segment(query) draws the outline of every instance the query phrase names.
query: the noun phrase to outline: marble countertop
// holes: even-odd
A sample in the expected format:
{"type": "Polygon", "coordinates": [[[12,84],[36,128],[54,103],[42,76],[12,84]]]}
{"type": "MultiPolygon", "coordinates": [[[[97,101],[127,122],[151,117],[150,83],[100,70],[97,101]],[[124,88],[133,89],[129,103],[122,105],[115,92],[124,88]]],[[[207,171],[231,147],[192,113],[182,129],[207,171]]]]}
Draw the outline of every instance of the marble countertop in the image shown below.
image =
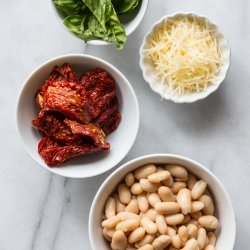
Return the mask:
{"type": "MultiPolygon", "coordinates": [[[[134,146],[122,163],[144,154],[165,152],[180,154],[197,160],[212,170],[220,179],[228,191],[233,203],[237,218],[237,234],[235,250],[249,249],[250,201],[248,193],[250,182],[250,93],[249,89],[250,69],[250,0],[212,0],[208,1],[192,0],[187,1],[161,0],[150,0],[149,9],[140,27],[129,37],[124,50],[117,52],[113,46],[103,46],[97,47],[88,45],[85,53],[100,57],[115,65],[130,81],[137,95],[141,113],[140,129],[134,146]],[[144,81],[138,64],[139,58],[138,51],[144,35],[153,23],[162,16],[177,11],[192,11],[205,15],[218,24],[228,39],[232,50],[232,64],[226,79],[218,91],[206,99],[193,104],[183,105],[162,101],[158,95],[152,92],[144,81]]],[[[0,82],[1,86],[0,97],[0,154],[1,158],[0,191],[1,202],[0,209],[0,250],[90,250],[88,235],[88,214],[92,200],[101,183],[111,172],[90,179],[69,179],[52,174],[36,164],[25,151],[17,134],[15,116],[17,96],[25,78],[40,64],[53,57],[69,53],[84,53],[84,44],[66,32],[58,23],[51,8],[49,1],[29,1],[0,0],[1,13],[0,20],[0,82]]]]}

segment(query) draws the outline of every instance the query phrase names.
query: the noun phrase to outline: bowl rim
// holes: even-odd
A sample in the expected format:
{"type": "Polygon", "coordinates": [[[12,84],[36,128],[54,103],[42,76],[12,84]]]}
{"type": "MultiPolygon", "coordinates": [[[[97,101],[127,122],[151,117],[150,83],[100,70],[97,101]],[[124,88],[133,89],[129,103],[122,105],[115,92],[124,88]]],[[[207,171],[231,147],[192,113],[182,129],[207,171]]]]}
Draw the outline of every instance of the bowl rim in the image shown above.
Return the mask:
{"type": "MultiPolygon", "coordinates": [[[[112,45],[112,43],[107,42],[100,39],[91,40],[86,42],[76,35],[69,30],[67,28],[65,25],[63,25],[62,20],[59,16],[57,12],[57,10],[54,3],[53,4],[53,0],[49,0],[51,3],[51,7],[57,20],[61,26],[63,26],[63,29],[83,42],[87,45],[112,45]]],[[[138,27],[141,23],[145,15],[148,8],[149,2],[149,0],[141,0],[141,7],[135,18],[138,17],[135,23],[128,33],[127,32],[126,28],[125,27],[126,35],[127,37],[133,33],[138,27]]]]}
{"type": "MultiPolygon", "coordinates": [[[[120,174],[124,169],[137,162],[139,162],[143,160],[147,160],[148,162],[153,158],[157,157],[162,158],[166,158],[179,159],[190,163],[193,165],[195,165],[200,169],[207,175],[210,175],[215,181],[221,189],[223,193],[223,195],[228,202],[229,206],[227,210],[231,212],[232,219],[233,217],[232,224],[233,235],[232,244],[232,250],[235,244],[236,234],[236,221],[235,212],[229,195],[226,189],[222,183],[216,175],[202,164],[196,161],[184,156],[175,154],[161,153],[153,153],[155,154],[150,154],[138,157],[129,161],[125,163],[119,167],[107,177],[101,185],[96,193],[94,198],[92,202],[89,214],[89,218],[88,227],[90,243],[90,244],[93,250],[94,248],[94,240],[95,236],[92,231],[92,228],[93,222],[95,218],[93,218],[95,209],[96,209],[97,205],[98,199],[103,189],[107,186],[111,179],[120,174]]],[[[133,171],[141,166],[137,166],[133,171]]],[[[124,178],[125,176],[128,172],[126,172],[123,177],[124,178]]]]}
{"type": "Polygon", "coordinates": [[[34,69],[23,82],[21,88],[19,89],[18,96],[15,108],[15,115],[16,129],[18,133],[19,138],[22,144],[26,151],[36,163],[52,173],[65,177],[72,178],[88,178],[92,177],[97,176],[111,170],[113,168],[121,162],[126,156],[132,148],[137,137],[138,132],[140,123],[140,113],[138,100],[134,90],[128,79],[124,76],[122,72],[110,63],[98,57],[90,55],[84,54],[64,54],[66,55],[61,55],[50,59],[41,64],[34,69]],[[114,163],[109,166],[109,168],[103,170],[97,173],[90,174],[82,176],[76,176],[66,175],[62,173],[55,172],[53,168],[49,167],[44,163],[42,164],[38,162],[33,154],[28,148],[23,138],[19,123],[19,114],[20,104],[23,97],[24,90],[28,83],[35,73],[40,70],[48,64],[56,63],[59,60],[65,59],[66,60],[70,57],[71,58],[80,58],[96,60],[105,65],[116,72],[124,81],[132,97],[135,102],[134,112],[136,118],[134,132],[135,130],[135,135],[130,142],[128,149],[124,152],[121,158],[114,163]]]}
{"type": "Polygon", "coordinates": [[[217,90],[220,86],[222,82],[224,82],[231,65],[231,52],[230,45],[222,30],[217,24],[210,20],[207,16],[193,12],[182,12],[179,11],[172,13],[164,16],[154,23],[152,25],[148,32],[145,35],[139,50],[139,57],[140,55],[139,63],[143,76],[144,79],[148,84],[151,90],[156,93],[160,95],[162,99],[168,100],[172,101],[176,103],[192,103],[206,98],[217,90]],[[204,19],[205,20],[211,25],[215,26],[217,31],[221,36],[225,43],[227,52],[228,54],[228,61],[226,65],[225,63],[224,69],[224,73],[220,79],[221,80],[217,83],[212,91],[206,91],[210,88],[208,87],[205,91],[195,94],[197,95],[193,98],[187,99],[183,99],[179,98],[174,95],[164,96],[152,86],[152,82],[153,80],[149,77],[147,76],[145,67],[143,62],[144,56],[143,50],[147,43],[148,37],[152,34],[154,29],[158,26],[160,25],[166,20],[170,18],[172,19],[177,17],[180,16],[189,16],[191,15],[200,19],[204,19]]]}

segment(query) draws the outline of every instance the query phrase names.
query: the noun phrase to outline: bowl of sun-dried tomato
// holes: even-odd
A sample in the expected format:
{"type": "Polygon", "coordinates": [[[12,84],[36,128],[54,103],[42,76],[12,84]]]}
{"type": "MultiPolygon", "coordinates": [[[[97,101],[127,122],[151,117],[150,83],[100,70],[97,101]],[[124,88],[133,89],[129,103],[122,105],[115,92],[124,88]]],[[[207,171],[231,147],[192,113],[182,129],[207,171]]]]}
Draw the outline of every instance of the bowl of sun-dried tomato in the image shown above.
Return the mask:
{"type": "Polygon", "coordinates": [[[139,125],[139,110],[137,98],[131,85],[124,75],[117,69],[105,61],[93,56],[76,54],[57,57],[46,62],[33,71],[24,83],[19,96],[17,107],[17,124],[20,136],[25,148],[35,161],[52,172],[66,177],[81,178],[95,176],[107,171],[116,165],[127,155],[135,140],[139,125]]]}

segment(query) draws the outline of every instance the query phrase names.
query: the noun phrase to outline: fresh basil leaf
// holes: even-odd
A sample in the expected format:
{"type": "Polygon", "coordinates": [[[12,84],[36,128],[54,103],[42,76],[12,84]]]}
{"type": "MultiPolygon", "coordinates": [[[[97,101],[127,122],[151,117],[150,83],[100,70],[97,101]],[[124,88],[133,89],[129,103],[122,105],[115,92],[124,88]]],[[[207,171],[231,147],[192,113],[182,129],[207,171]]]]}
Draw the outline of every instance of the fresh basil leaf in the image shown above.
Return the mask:
{"type": "Polygon", "coordinates": [[[81,11],[81,9],[85,7],[82,1],[83,0],[53,0],[53,1],[57,8],[58,9],[68,15],[77,14],[81,11]]]}
{"type": "Polygon", "coordinates": [[[139,0],[112,0],[112,3],[114,7],[117,14],[123,14],[132,12],[138,5],[139,4],[139,0]]]}
{"type": "Polygon", "coordinates": [[[112,5],[111,0],[82,0],[82,2],[86,5],[96,18],[99,22],[105,31],[107,31],[106,24],[107,21],[109,20],[112,9],[112,5]]]}

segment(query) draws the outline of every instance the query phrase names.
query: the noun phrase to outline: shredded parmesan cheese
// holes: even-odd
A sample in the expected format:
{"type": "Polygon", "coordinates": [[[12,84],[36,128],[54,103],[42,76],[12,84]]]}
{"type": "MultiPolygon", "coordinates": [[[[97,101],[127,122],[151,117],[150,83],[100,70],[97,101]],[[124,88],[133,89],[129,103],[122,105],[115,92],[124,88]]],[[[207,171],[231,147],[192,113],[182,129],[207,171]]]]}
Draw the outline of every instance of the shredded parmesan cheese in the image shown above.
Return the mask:
{"type": "Polygon", "coordinates": [[[206,90],[209,85],[214,83],[217,75],[223,63],[221,52],[217,40],[213,31],[209,29],[209,25],[194,18],[182,17],[166,21],[163,25],[159,27],[149,39],[149,48],[144,50],[144,53],[152,60],[155,67],[157,76],[161,77],[162,80],[160,84],[172,90],[175,94],[180,95],[196,92],[200,92],[206,90]]]}

